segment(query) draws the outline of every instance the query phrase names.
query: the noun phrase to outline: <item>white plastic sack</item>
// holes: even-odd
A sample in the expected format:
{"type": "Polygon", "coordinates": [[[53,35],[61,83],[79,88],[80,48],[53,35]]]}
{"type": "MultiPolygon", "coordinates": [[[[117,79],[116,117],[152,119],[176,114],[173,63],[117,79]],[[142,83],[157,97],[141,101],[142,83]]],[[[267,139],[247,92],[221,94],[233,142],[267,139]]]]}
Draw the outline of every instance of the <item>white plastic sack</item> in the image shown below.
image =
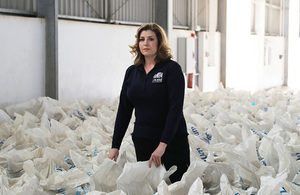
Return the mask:
{"type": "Polygon", "coordinates": [[[239,182],[239,179],[234,169],[234,166],[230,164],[220,163],[209,163],[209,164],[204,171],[202,178],[201,177],[204,186],[207,190],[206,192],[213,194],[215,194],[219,192],[220,190],[220,179],[223,174],[225,174],[231,183],[236,184],[239,182]]]}
{"type": "Polygon", "coordinates": [[[5,122],[6,122],[10,123],[12,119],[10,117],[6,112],[1,109],[0,110],[0,125],[5,122]]]}
{"type": "Polygon", "coordinates": [[[258,190],[257,195],[265,195],[270,194],[270,195],[280,194],[280,190],[281,190],[283,184],[287,177],[287,173],[277,175],[275,178],[269,176],[263,177],[261,177],[261,188],[258,190]]]}
{"type": "Polygon", "coordinates": [[[208,194],[203,192],[203,184],[201,179],[199,178],[197,178],[190,188],[188,194],[189,195],[210,195],[208,194]]]}
{"type": "Polygon", "coordinates": [[[168,172],[162,164],[161,166],[157,168],[153,163],[150,169],[149,166],[149,161],[144,161],[142,162],[130,163],[126,163],[122,173],[116,182],[117,182],[117,188],[122,190],[123,191],[127,194],[133,195],[148,194],[152,194],[156,192],[157,191],[157,187],[162,180],[167,180],[170,175],[176,171],[176,167],[172,166],[168,172]]]}
{"type": "Polygon", "coordinates": [[[252,194],[252,190],[254,189],[251,188],[246,192],[240,188],[235,187],[231,185],[226,175],[224,174],[223,174],[220,179],[220,189],[221,189],[219,193],[217,194],[220,195],[224,195],[241,194],[252,194]]]}
{"type": "Polygon", "coordinates": [[[126,157],[126,153],[121,153],[118,158],[117,162],[114,161],[107,158],[103,162],[92,176],[92,185],[91,189],[94,190],[106,192],[112,192],[116,190],[117,190],[117,186],[116,182],[119,176],[121,175],[126,157]]]}
{"type": "Polygon", "coordinates": [[[31,137],[33,141],[35,146],[38,147],[54,147],[55,145],[55,143],[51,139],[51,135],[49,131],[41,128],[31,128],[33,129],[29,129],[25,130],[25,133],[31,137]]]}
{"type": "Polygon", "coordinates": [[[75,166],[83,171],[87,173],[92,174],[96,171],[93,170],[93,164],[77,152],[72,150],[70,150],[70,157],[75,166]]]}
{"type": "Polygon", "coordinates": [[[164,180],[162,180],[160,184],[159,184],[157,188],[157,193],[156,191],[155,195],[171,195],[171,193],[168,188],[168,186],[164,180]]]}
{"type": "Polygon", "coordinates": [[[59,191],[59,190],[63,191],[67,190],[68,191],[75,191],[75,187],[85,184],[90,182],[91,178],[84,172],[76,168],[73,168],[67,171],[55,172],[50,175],[49,178],[40,181],[41,186],[46,190],[55,191],[59,191]]]}
{"type": "Polygon", "coordinates": [[[24,180],[24,186],[23,184],[21,193],[24,194],[33,194],[31,195],[43,194],[44,192],[43,188],[41,186],[38,178],[34,175],[30,176],[27,176],[24,180]]]}
{"type": "Polygon", "coordinates": [[[202,177],[204,172],[208,166],[209,164],[203,161],[195,160],[196,161],[192,161],[188,169],[183,175],[181,180],[172,184],[168,186],[168,192],[169,192],[173,195],[177,195],[188,194],[190,188],[197,179],[202,177]]]}
{"type": "Polygon", "coordinates": [[[33,159],[34,156],[32,152],[24,150],[23,151],[19,150],[12,149],[14,150],[9,151],[5,156],[7,160],[8,167],[8,171],[11,173],[16,173],[22,170],[23,168],[23,163],[28,160],[33,159]]]}
{"type": "Polygon", "coordinates": [[[34,99],[31,100],[27,102],[17,104],[8,106],[5,109],[11,118],[12,117],[13,117],[15,113],[17,113],[23,115],[24,115],[25,111],[31,112],[32,114],[36,114],[36,110],[38,105],[38,101],[34,99]]]}
{"type": "Polygon", "coordinates": [[[66,104],[62,103],[57,100],[47,97],[40,97],[42,98],[38,98],[39,103],[38,104],[36,113],[36,117],[41,118],[45,112],[49,118],[50,119],[61,120],[68,116],[67,115],[62,108],[62,107],[66,107],[66,104]]]}
{"type": "Polygon", "coordinates": [[[0,175],[0,194],[7,195],[17,195],[16,193],[11,190],[10,189],[8,179],[6,176],[2,175],[0,175]]]}
{"type": "Polygon", "coordinates": [[[123,192],[124,191],[118,190],[114,191],[109,193],[97,191],[92,191],[87,193],[86,195],[127,195],[123,192]]]}

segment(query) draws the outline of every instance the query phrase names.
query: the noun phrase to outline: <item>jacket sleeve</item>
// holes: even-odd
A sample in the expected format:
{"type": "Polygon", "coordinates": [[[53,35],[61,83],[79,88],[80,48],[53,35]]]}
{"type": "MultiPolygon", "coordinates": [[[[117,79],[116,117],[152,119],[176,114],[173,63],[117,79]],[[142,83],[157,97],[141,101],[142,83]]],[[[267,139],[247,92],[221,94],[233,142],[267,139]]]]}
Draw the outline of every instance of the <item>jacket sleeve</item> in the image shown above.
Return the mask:
{"type": "Polygon", "coordinates": [[[114,128],[114,132],[112,142],[112,148],[116,148],[119,149],[121,145],[122,140],[125,134],[132,116],[133,106],[133,104],[128,100],[127,93],[127,83],[130,73],[131,69],[132,71],[133,66],[132,66],[127,69],[124,79],[121,91],[119,100],[119,104],[117,114],[114,128]]]}
{"type": "Polygon", "coordinates": [[[168,101],[168,112],[164,129],[161,138],[161,142],[163,142],[167,144],[169,144],[174,137],[178,128],[180,120],[183,118],[183,107],[185,92],[185,81],[183,73],[179,64],[175,62],[175,64],[172,64],[169,69],[167,75],[167,79],[168,101]]]}

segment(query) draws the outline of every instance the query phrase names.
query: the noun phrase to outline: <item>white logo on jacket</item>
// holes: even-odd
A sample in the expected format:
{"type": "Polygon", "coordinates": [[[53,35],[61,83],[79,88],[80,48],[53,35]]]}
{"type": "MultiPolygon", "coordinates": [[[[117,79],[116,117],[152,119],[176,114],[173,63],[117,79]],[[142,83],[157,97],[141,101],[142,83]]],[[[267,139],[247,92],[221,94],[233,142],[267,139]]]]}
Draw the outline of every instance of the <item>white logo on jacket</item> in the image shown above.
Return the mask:
{"type": "Polygon", "coordinates": [[[153,76],[152,84],[153,83],[162,83],[163,76],[163,72],[159,72],[157,73],[153,76]]]}

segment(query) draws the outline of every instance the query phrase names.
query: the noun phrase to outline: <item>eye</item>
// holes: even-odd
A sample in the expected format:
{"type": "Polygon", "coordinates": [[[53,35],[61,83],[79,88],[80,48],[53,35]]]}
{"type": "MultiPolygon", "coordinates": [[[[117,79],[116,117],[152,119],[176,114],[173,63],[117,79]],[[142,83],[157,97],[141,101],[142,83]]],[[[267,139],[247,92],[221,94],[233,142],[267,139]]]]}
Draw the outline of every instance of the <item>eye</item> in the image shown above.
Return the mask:
{"type": "Polygon", "coordinates": [[[145,39],[144,38],[140,38],[139,41],[144,41],[145,39]]]}

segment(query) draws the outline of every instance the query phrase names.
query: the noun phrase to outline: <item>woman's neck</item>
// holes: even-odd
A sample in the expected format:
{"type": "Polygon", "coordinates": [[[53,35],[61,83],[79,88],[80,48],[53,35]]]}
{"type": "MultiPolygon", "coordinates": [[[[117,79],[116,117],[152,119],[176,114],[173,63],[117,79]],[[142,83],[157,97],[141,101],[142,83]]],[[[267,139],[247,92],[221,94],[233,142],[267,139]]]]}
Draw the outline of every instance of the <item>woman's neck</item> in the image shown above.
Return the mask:
{"type": "Polygon", "coordinates": [[[154,67],[156,63],[154,59],[155,58],[149,59],[150,58],[146,59],[145,58],[144,70],[145,68],[145,73],[148,74],[154,67]]]}
{"type": "Polygon", "coordinates": [[[148,57],[146,58],[145,56],[145,66],[154,66],[156,64],[155,60],[155,56],[153,57],[148,57]]]}

